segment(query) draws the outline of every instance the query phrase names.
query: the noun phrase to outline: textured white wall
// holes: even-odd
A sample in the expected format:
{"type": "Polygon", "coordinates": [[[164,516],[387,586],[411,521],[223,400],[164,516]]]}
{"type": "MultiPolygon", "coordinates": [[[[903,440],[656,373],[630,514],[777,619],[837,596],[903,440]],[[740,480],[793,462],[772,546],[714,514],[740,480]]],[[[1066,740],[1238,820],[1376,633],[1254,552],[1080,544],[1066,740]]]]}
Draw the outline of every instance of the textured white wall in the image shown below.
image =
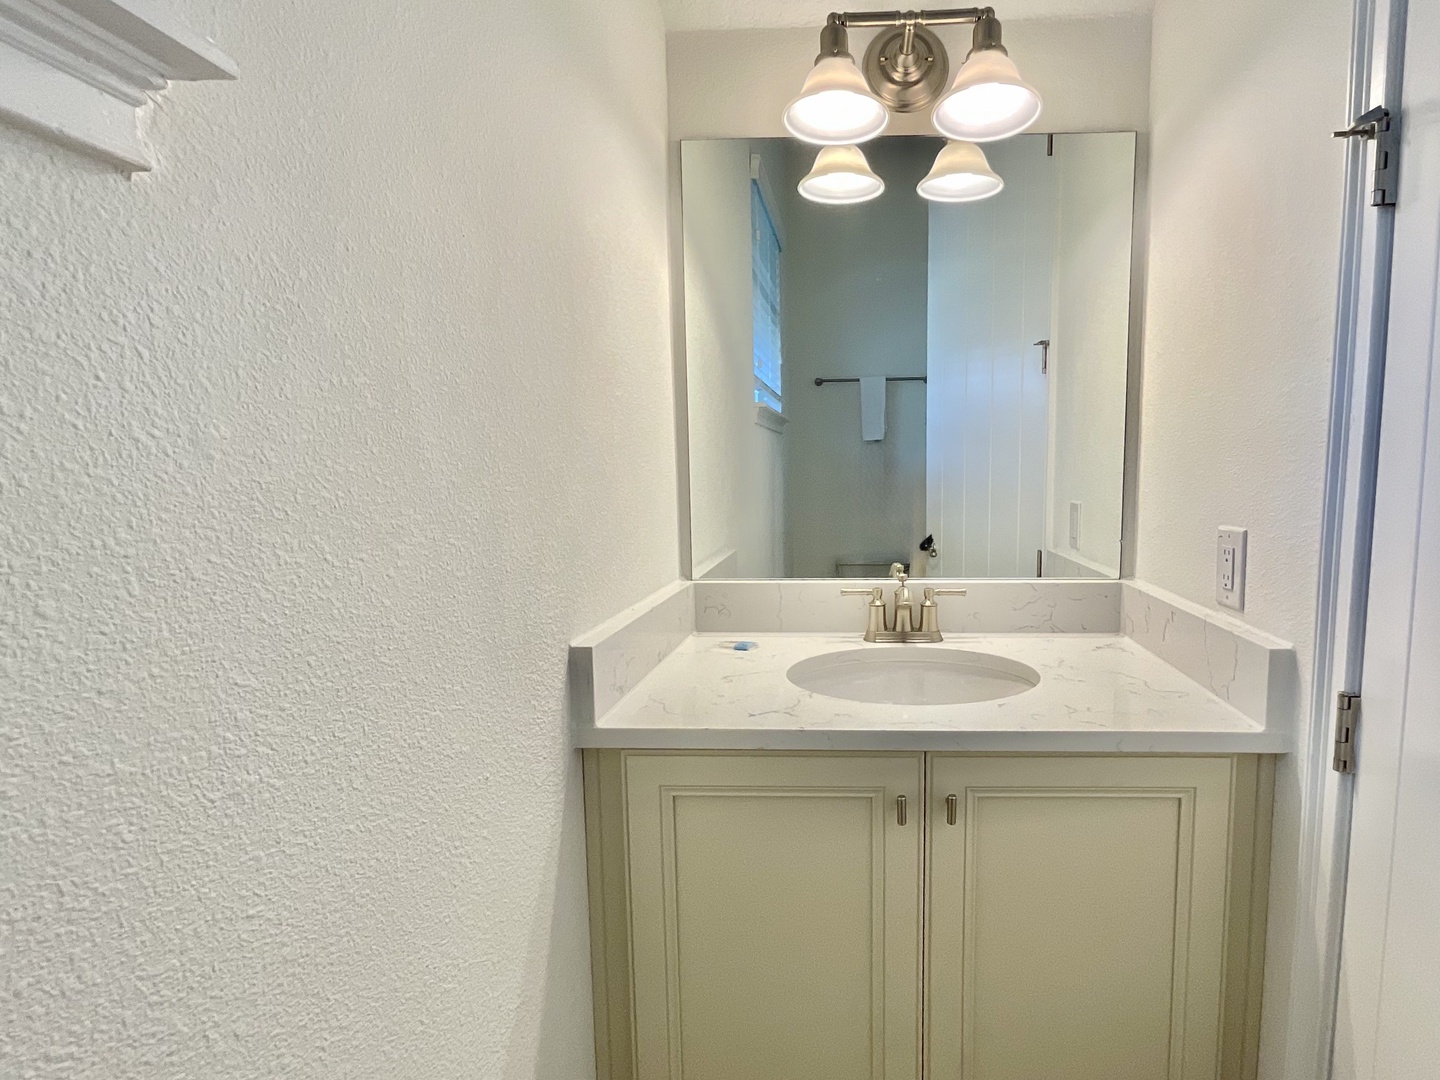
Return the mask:
{"type": "MultiPolygon", "coordinates": [[[[1343,147],[1329,135],[1345,112],[1351,0],[1218,0],[1212,3],[1160,0],[1155,11],[1152,63],[1149,260],[1145,325],[1136,576],[1201,604],[1214,605],[1215,532],[1220,523],[1249,527],[1246,621],[1296,643],[1304,686],[1310,665],[1341,207],[1343,147]]],[[[1298,794],[1292,756],[1283,761],[1278,780],[1275,850],[1261,1076],[1279,1080],[1295,950],[1315,947],[1291,917],[1298,794]]]]}
{"type": "Polygon", "coordinates": [[[19,1078],[370,1077],[584,1077],[592,1067],[580,793],[562,711],[567,638],[677,576],[675,486],[668,327],[663,26],[652,2],[306,5],[266,0],[224,6],[210,27],[243,68],[239,83],[176,87],[151,117],[161,168],[130,181],[26,136],[0,132],[0,968],[0,1075],[19,1078]],[[548,76],[517,89],[494,46],[543,42],[548,76]]]}
{"type": "MultiPolygon", "coordinates": [[[[671,137],[678,139],[699,138],[786,136],[781,117],[784,107],[798,92],[815,59],[823,16],[809,28],[752,30],[701,30],[669,33],[668,50],[671,137]]],[[[1004,42],[1026,78],[1037,86],[1046,104],[1035,129],[1042,131],[1146,130],[1148,123],[1150,24],[1148,15],[1127,15],[1095,19],[1004,19],[1004,42]]],[[[939,30],[950,56],[952,73],[962,61],[971,43],[969,27],[947,27],[939,30]]],[[[894,117],[885,134],[934,134],[927,111],[894,117]]],[[[851,36],[851,52],[860,59],[873,31],[855,31],[851,36]]]]}

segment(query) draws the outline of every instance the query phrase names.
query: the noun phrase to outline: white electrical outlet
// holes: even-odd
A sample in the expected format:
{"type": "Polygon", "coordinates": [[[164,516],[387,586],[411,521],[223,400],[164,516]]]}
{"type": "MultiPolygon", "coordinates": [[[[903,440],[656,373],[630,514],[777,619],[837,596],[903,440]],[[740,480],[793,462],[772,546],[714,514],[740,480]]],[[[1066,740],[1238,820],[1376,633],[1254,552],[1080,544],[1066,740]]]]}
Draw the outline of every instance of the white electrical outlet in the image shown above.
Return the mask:
{"type": "Polygon", "coordinates": [[[1217,539],[1216,582],[1216,599],[1223,606],[1244,611],[1247,530],[1221,525],[1217,539]]]}
{"type": "Polygon", "coordinates": [[[1071,548],[1078,549],[1081,524],[1081,503],[1073,500],[1069,505],[1069,544],[1071,548]]]}

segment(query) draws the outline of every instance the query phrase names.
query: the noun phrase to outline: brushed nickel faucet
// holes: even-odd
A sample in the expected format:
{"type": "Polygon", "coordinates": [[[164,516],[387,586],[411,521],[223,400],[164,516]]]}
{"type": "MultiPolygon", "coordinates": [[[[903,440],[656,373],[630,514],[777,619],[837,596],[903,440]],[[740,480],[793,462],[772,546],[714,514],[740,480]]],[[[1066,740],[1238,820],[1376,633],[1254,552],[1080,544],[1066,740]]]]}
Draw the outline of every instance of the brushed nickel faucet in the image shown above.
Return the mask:
{"type": "Polygon", "coordinates": [[[913,600],[904,564],[897,562],[891,565],[890,576],[896,580],[893,616],[885,601],[882,587],[841,589],[841,595],[868,595],[865,641],[875,643],[936,643],[944,641],[938,623],[938,605],[935,598],[940,595],[967,595],[966,588],[946,588],[924,587],[922,602],[917,606],[913,600]]]}

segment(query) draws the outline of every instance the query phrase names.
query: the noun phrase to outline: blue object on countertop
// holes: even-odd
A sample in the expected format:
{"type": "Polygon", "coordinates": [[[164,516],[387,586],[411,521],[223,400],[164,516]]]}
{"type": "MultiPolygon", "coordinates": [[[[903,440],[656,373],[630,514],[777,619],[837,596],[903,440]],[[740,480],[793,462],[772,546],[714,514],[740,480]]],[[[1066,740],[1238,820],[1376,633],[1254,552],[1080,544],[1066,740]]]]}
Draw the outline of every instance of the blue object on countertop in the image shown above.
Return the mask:
{"type": "Polygon", "coordinates": [[[732,647],[736,651],[749,651],[758,647],[756,642],[748,641],[739,641],[734,643],[732,647]]]}

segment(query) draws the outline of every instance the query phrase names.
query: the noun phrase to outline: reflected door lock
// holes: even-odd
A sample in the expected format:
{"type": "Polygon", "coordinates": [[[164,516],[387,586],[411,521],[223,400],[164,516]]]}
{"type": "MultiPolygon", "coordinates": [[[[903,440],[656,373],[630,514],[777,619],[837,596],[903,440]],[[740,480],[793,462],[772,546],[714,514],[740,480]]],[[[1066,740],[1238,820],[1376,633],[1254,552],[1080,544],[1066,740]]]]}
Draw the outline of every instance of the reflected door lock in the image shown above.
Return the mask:
{"type": "Polygon", "coordinates": [[[1040,339],[1034,343],[1035,346],[1040,347],[1042,351],[1041,360],[1041,368],[1042,374],[1048,373],[1048,351],[1051,343],[1049,339],[1040,339]]]}

